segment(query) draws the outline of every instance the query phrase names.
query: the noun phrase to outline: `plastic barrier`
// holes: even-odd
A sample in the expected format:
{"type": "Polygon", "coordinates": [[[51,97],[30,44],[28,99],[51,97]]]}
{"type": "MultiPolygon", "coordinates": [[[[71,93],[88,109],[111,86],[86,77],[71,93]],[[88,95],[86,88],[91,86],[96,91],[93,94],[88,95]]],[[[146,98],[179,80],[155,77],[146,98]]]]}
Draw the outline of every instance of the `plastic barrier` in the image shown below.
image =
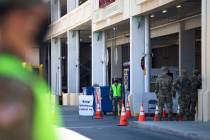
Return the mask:
{"type": "MultiPolygon", "coordinates": [[[[102,102],[102,112],[106,113],[111,112],[112,112],[112,103],[109,98],[110,87],[108,86],[102,86],[104,87],[100,87],[102,102]]],[[[95,94],[95,90],[94,87],[83,87],[83,94],[86,95],[93,95],[95,94]]],[[[94,101],[94,111],[96,107],[95,106],[95,98],[94,101]]]]}

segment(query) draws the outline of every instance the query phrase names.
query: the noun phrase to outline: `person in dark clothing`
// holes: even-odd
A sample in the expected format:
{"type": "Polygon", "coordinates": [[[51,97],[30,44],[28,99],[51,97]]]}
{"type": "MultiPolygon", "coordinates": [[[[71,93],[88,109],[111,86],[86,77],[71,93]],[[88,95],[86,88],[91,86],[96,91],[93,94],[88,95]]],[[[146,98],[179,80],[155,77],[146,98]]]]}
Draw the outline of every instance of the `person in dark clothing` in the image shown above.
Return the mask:
{"type": "Polygon", "coordinates": [[[169,71],[171,70],[168,70],[168,74],[167,72],[168,76],[170,76],[172,80],[174,79],[173,75],[174,74],[169,71]]]}
{"type": "Polygon", "coordinates": [[[112,101],[113,107],[113,112],[115,118],[121,110],[122,103],[124,103],[124,89],[122,85],[117,78],[114,78],[114,81],[110,89],[110,100],[112,101]]]}

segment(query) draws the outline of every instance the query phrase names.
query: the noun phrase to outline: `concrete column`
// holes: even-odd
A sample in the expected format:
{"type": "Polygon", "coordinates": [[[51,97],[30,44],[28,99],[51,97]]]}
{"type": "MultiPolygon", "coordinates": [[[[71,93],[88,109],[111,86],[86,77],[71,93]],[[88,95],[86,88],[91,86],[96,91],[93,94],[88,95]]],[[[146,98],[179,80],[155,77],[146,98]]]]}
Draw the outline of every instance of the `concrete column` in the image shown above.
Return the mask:
{"type": "Polygon", "coordinates": [[[61,95],[62,90],[61,87],[62,87],[61,80],[61,42],[59,38],[55,38],[51,40],[51,84],[52,90],[55,95],[61,95]]]}
{"type": "Polygon", "coordinates": [[[193,70],[194,70],[195,66],[195,37],[196,39],[195,34],[195,30],[185,30],[184,31],[183,26],[184,25],[180,24],[179,41],[179,69],[181,73],[181,69],[186,69],[188,71],[189,75],[191,75],[193,70]]]}
{"type": "Polygon", "coordinates": [[[146,71],[145,78],[145,92],[150,92],[150,77],[151,61],[151,54],[150,39],[150,25],[149,16],[146,16],[145,19],[145,67],[146,71]]]}
{"type": "Polygon", "coordinates": [[[144,87],[145,89],[144,80],[144,73],[140,65],[141,57],[143,57],[145,53],[145,19],[146,18],[137,16],[135,17],[130,18],[130,92],[132,95],[133,100],[132,102],[133,106],[133,110],[134,114],[139,113],[140,105],[143,101],[144,87]]]}
{"type": "Polygon", "coordinates": [[[179,76],[181,76],[182,64],[182,59],[181,55],[182,57],[181,53],[183,52],[181,52],[182,48],[181,50],[182,46],[181,48],[182,40],[182,36],[184,28],[184,27],[183,23],[180,23],[179,28],[179,76]]]}
{"type": "Polygon", "coordinates": [[[67,0],[67,11],[68,13],[75,9],[79,4],[79,1],[77,0],[67,0]]]}
{"type": "Polygon", "coordinates": [[[53,22],[59,19],[61,14],[60,5],[60,0],[51,0],[51,22],[53,22]]]}
{"type": "Polygon", "coordinates": [[[105,33],[103,32],[93,32],[92,35],[92,84],[98,83],[100,86],[105,86],[106,84],[106,54],[105,37],[105,33]]]}
{"type": "Polygon", "coordinates": [[[210,48],[210,39],[209,41],[210,35],[210,13],[210,1],[208,0],[202,0],[202,89],[199,94],[198,101],[198,120],[201,121],[205,121],[205,122],[210,120],[210,81],[210,54],[209,56],[210,48]]]}
{"type": "Polygon", "coordinates": [[[69,31],[67,32],[68,44],[68,93],[79,93],[79,62],[79,32],[77,31],[69,31]]]}
{"type": "Polygon", "coordinates": [[[51,50],[50,46],[51,46],[49,42],[48,51],[47,49],[48,53],[48,60],[47,58],[48,62],[48,84],[50,88],[51,86],[51,50]]]}

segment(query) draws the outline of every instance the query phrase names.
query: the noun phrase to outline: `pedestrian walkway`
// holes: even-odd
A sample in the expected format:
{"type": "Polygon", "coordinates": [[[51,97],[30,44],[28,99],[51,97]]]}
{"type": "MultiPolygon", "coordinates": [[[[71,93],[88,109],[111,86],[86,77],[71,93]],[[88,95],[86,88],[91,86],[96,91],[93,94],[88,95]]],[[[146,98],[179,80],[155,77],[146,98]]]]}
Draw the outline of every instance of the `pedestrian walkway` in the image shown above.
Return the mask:
{"type": "Polygon", "coordinates": [[[92,140],[74,131],[64,128],[59,128],[57,129],[59,140],[72,140],[70,139],[75,140],[92,140]]]}
{"type": "Polygon", "coordinates": [[[134,126],[140,128],[142,128],[158,132],[180,136],[197,140],[210,140],[210,123],[192,122],[193,121],[180,122],[174,121],[170,122],[168,121],[154,122],[150,121],[144,122],[139,122],[135,121],[131,123],[134,126]]]}

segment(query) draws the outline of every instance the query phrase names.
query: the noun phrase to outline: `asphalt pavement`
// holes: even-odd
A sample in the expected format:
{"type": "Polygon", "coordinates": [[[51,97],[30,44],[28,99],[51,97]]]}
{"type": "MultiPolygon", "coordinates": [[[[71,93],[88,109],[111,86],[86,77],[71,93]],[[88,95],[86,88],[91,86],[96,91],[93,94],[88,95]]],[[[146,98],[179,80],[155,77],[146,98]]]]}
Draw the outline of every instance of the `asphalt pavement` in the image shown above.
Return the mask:
{"type": "Polygon", "coordinates": [[[167,134],[159,132],[151,131],[152,130],[136,127],[134,125],[130,125],[122,127],[117,126],[118,122],[119,124],[119,119],[115,119],[111,116],[106,116],[101,120],[95,120],[94,118],[90,117],[80,117],[78,114],[77,108],[70,107],[66,106],[68,107],[61,107],[64,124],[64,127],[70,130],[72,130],[84,136],[94,140],[192,140],[185,137],[178,136],[175,134],[167,134]]]}

